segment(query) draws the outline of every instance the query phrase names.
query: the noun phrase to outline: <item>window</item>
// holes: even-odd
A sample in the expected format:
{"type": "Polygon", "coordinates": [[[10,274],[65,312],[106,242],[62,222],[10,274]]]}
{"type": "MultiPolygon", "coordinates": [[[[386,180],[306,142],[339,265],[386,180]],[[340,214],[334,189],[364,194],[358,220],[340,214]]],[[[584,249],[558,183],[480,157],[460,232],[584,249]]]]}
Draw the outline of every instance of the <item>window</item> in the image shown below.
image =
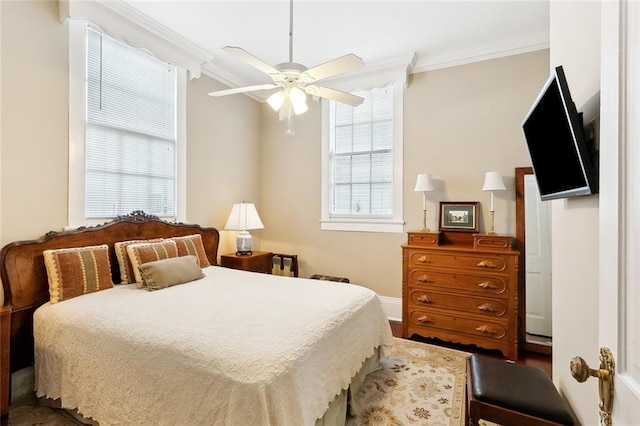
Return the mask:
{"type": "Polygon", "coordinates": [[[162,217],[173,217],[175,213],[176,107],[176,68],[89,28],[87,34],[88,51],[87,74],[86,160],[85,183],[85,219],[112,217],[138,210],[162,217]]]}
{"type": "Polygon", "coordinates": [[[393,212],[392,170],[393,166],[392,150],[393,142],[393,85],[380,89],[374,89],[368,92],[356,92],[355,94],[364,98],[363,104],[356,108],[335,102],[330,102],[330,116],[331,128],[334,132],[331,138],[330,159],[332,169],[331,214],[336,215],[370,215],[390,217],[393,212]]]}
{"type": "Polygon", "coordinates": [[[86,23],[70,20],[70,139],[69,226],[75,226],[96,223],[137,210],[171,220],[180,220],[184,214],[179,207],[183,204],[184,170],[184,109],[185,71],[159,60],[147,52],[134,48],[95,29],[86,23]]]}
{"type": "Polygon", "coordinates": [[[325,101],[323,149],[323,208],[321,226],[322,230],[336,230],[382,232],[403,232],[402,209],[402,85],[389,84],[383,87],[353,93],[366,99],[356,108],[332,101],[325,101]]]}

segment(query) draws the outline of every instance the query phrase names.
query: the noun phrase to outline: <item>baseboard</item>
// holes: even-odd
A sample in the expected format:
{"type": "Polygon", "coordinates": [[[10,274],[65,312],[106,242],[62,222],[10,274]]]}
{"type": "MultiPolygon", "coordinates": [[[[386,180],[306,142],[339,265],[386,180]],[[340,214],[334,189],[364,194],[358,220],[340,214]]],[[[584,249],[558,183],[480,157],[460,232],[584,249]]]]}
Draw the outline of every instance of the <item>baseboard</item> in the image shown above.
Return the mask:
{"type": "Polygon", "coordinates": [[[540,344],[532,342],[525,342],[524,346],[524,350],[528,352],[539,353],[537,354],[547,355],[551,356],[552,354],[552,347],[553,346],[540,344]]]}
{"type": "Polygon", "coordinates": [[[402,299],[383,296],[378,296],[383,306],[383,308],[389,320],[401,322],[402,320],[402,299]]]}

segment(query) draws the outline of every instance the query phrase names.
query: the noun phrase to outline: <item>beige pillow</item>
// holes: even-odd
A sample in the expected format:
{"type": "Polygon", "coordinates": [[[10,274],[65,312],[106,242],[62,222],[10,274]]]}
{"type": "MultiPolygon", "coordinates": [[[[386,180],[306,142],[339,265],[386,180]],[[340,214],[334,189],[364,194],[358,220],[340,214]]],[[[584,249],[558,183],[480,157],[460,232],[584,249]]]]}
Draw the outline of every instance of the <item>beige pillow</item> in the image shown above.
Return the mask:
{"type": "Polygon", "coordinates": [[[126,248],[130,261],[134,271],[135,280],[138,288],[144,288],[144,282],[139,269],[139,266],[145,263],[170,258],[178,257],[177,247],[175,241],[171,240],[163,240],[162,242],[154,243],[144,243],[128,245],[126,248]]]}
{"type": "Polygon", "coordinates": [[[134,270],[131,264],[126,248],[127,246],[132,244],[149,243],[162,242],[163,238],[156,238],[158,239],[140,240],[132,240],[114,243],[114,248],[116,255],[118,261],[121,281],[121,284],[127,284],[136,282],[134,270]]]}
{"type": "Polygon", "coordinates": [[[193,281],[204,277],[202,270],[198,264],[195,256],[189,255],[185,256],[165,259],[146,263],[139,266],[140,273],[146,285],[149,290],[157,290],[193,281]]]}
{"type": "Polygon", "coordinates": [[[81,295],[113,287],[109,257],[107,245],[51,250],[45,250],[43,254],[48,278],[50,298],[50,303],[55,303],[81,295]]]}
{"type": "Polygon", "coordinates": [[[184,256],[191,255],[195,256],[199,266],[204,267],[210,266],[203,243],[202,238],[200,234],[195,234],[193,235],[178,237],[173,237],[169,239],[176,241],[179,256],[184,256]]]}

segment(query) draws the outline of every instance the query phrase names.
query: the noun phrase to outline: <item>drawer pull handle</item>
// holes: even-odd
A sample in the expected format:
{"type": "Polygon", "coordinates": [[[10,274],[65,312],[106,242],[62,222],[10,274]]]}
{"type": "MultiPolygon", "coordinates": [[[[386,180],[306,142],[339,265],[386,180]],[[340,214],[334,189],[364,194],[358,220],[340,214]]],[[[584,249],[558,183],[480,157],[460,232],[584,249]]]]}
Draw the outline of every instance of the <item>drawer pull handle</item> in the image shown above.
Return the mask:
{"type": "Polygon", "coordinates": [[[430,304],[435,303],[427,296],[429,295],[423,294],[417,300],[422,303],[426,304],[430,304]]]}
{"type": "Polygon", "coordinates": [[[425,263],[430,263],[432,262],[430,258],[425,255],[423,255],[417,259],[418,262],[425,263]]]}
{"type": "Polygon", "coordinates": [[[476,328],[476,331],[487,334],[494,335],[498,333],[497,330],[494,329],[486,325],[479,326],[481,327],[476,328]]]}
{"type": "Polygon", "coordinates": [[[492,262],[487,260],[483,260],[477,264],[478,267],[494,269],[497,268],[497,265],[492,262]]]}
{"type": "Polygon", "coordinates": [[[497,289],[497,286],[490,282],[486,281],[481,283],[480,284],[479,282],[478,287],[485,289],[497,289]]]}
{"type": "Polygon", "coordinates": [[[495,306],[490,303],[484,303],[486,304],[479,305],[478,308],[479,310],[488,312],[495,313],[499,311],[495,306]]]}
{"type": "Polygon", "coordinates": [[[417,321],[424,324],[429,323],[433,323],[434,321],[427,316],[425,315],[426,316],[422,316],[418,318],[417,317],[417,321]]]}
{"type": "Polygon", "coordinates": [[[425,275],[424,275],[417,277],[417,281],[424,283],[431,283],[435,281],[431,278],[425,275]]]}

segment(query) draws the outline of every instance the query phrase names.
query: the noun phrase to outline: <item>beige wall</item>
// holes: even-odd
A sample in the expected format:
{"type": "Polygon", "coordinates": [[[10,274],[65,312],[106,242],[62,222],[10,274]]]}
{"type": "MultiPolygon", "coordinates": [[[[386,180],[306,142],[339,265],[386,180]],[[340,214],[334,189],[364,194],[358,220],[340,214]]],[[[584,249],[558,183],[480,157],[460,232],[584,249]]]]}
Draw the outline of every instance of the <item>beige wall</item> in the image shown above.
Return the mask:
{"type": "Polygon", "coordinates": [[[68,132],[68,58],[67,35],[65,28],[58,20],[58,2],[1,2],[2,14],[2,149],[1,156],[2,188],[1,211],[2,245],[13,240],[37,237],[52,229],[60,230],[67,222],[68,132]]]}
{"type": "MultiPolygon", "coordinates": [[[[553,372],[554,382],[567,397],[583,424],[594,425],[598,423],[597,413],[598,399],[597,380],[590,381],[580,384],[572,378],[568,366],[571,359],[578,355],[584,357],[590,365],[598,365],[598,309],[599,241],[598,237],[599,213],[599,195],[579,198],[552,201],[552,261],[553,372]]],[[[600,2],[551,2],[550,14],[551,67],[563,65],[574,102],[578,108],[600,89],[600,2]]]]}
{"type": "MultiPolygon", "coordinates": [[[[68,44],[66,26],[58,21],[58,1],[1,1],[1,67],[2,98],[0,170],[1,194],[0,214],[1,246],[15,240],[38,238],[50,230],[61,230],[67,225],[68,161],[68,44]]],[[[260,104],[244,96],[215,99],[207,96],[206,92],[224,87],[209,76],[187,82],[187,221],[222,228],[233,202],[258,199],[260,104]]],[[[227,240],[223,231],[223,251],[227,240]]],[[[232,242],[230,251],[235,250],[232,242]]]]}
{"type": "MultiPolygon", "coordinates": [[[[405,230],[420,229],[422,221],[422,195],[413,191],[417,173],[431,173],[436,180],[438,190],[428,194],[428,227],[437,229],[438,201],[481,201],[480,231],[488,230],[489,194],[481,192],[485,171],[497,170],[503,173],[508,191],[496,194],[496,232],[515,234],[515,207],[514,168],[531,165],[521,132],[521,122],[548,75],[549,63],[547,50],[411,75],[405,94],[404,111],[404,196],[405,230]]],[[[406,234],[396,234],[320,231],[321,120],[319,105],[311,102],[310,112],[296,119],[296,136],[285,136],[284,127],[267,105],[263,106],[263,129],[260,194],[261,213],[265,226],[262,235],[261,249],[298,254],[301,265],[301,277],[319,273],[348,277],[352,281],[371,288],[384,296],[401,297],[401,246],[406,240],[406,234]]]]}
{"type": "MultiPolygon", "coordinates": [[[[236,95],[219,98],[210,97],[206,93],[227,87],[215,80],[204,75],[197,79],[191,80],[187,86],[187,218],[190,222],[218,228],[221,235],[220,254],[235,252],[235,232],[222,230],[225,224],[233,204],[244,201],[255,203],[257,210],[262,211],[258,198],[259,185],[260,127],[260,104],[244,95],[236,95]]],[[[259,232],[252,232],[256,238],[255,245],[259,244],[259,232]]]]}

